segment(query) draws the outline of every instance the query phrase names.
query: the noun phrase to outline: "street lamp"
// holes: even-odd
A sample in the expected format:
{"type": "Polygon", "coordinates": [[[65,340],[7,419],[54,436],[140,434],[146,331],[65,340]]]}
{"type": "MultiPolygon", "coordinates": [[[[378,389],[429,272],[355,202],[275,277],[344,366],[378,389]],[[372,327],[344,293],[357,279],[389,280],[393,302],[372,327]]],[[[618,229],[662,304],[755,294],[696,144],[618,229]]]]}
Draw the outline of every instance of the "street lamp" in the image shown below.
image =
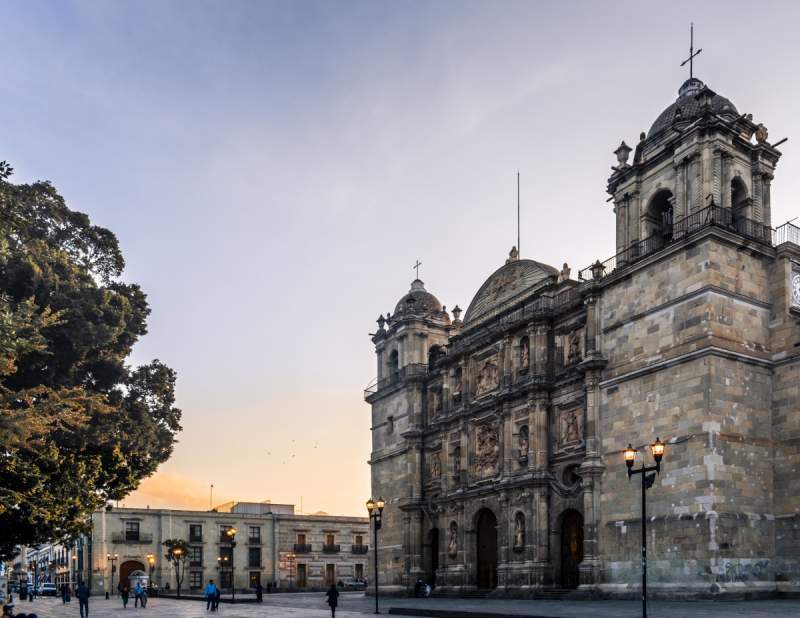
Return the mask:
{"type": "Polygon", "coordinates": [[[118,554],[112,554],[108,553],[107,556],[107,561],[111,562],[111,581],[110,590],[106,592],[109,593],[109,592],[113,594],[114,588],[114,574],[116,570],[116,562],[118,559],[118,554]]]}
{"type": "Polygon", "coordinates": [[[149,552],[146,556],[149,566],[148,596],[152,596],[152,585],[153,575],[155,563],[155,555],[149,552]]]}
{"type": "Polygon", "coordinates": [[[375,608],[375,614],[379,614],[379,596],[378,573],[378,531],[381,527],[382,523],[382,512],[385,506],[385,502],[382,497],[378,497],[377,501],[371,498],[367,501],[366,505],[370,519],[373,523],[374,537],[374,564],[375,608]]]}
{"type": "Polygon", "coordinates": [[[229,538],[231,549],[230,557],[231,575],[231,581],[232,603],[236,602],[235,601],[235,591],[234,568],[234,549],[236,545],[235,538],[237,530],[233,527],[225,529],[225,533],[229,538]]]}
{"type": "Polygon", "coordinates": [[[642,478],[641,490],[642,516],[641,559],[642,569],[642,618],[647,618],[646,593],[647,580],[646,535],[646,490],[654,484],[656,476],[660,471],[660,466],[665,450],[665,444],[657,437],[656,441],[650,447],[655,464],[654,466],[647,466],[643,463],[639,469],[633,469],[637,452],[630,443],[623,453],[629,479],[635,474],[641,474],[642,478]]]}

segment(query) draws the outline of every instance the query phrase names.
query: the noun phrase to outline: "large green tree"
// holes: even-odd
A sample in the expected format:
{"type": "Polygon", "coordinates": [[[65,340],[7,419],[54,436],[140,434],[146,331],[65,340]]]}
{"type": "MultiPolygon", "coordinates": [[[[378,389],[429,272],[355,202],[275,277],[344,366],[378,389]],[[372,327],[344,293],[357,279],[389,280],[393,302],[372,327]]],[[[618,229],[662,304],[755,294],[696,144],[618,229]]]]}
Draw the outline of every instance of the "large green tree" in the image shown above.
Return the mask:
{"type": "Polygon", "coordinates": [[[116,238],[111,231],[92,225],[87,215],[69,209],[51,183],[15,184],[9,181],[13,169],[0,161],[0,558],[10,556],[15,545],[67,538],[86,530],[89,513],[107,501],[123,498],[170,456],[180,424],[180,411],[174,407],[175,372],[158,360],[134,369],[125,362],[137,340],[145,334],[149,307],[140,286],[119,280],[125,263],[116,238]]]}

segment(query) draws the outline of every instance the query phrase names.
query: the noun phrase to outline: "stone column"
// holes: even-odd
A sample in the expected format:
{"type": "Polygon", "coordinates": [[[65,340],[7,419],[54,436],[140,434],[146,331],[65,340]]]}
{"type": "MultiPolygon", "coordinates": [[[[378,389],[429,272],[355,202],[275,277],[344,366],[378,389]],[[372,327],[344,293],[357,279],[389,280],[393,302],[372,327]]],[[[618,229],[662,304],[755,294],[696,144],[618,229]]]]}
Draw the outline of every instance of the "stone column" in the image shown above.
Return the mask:
{"type": "Polygon", "coordinates": [[[762,177],[763,186],[762,187],[762,223],[767,226],[771,226],[771,182],[773,178],[773,174],[765,173],[762,177]]]}
{"type": "Polygon", "coordinates": [[[722,204],[722,190],[723,168],[723,162],[724,152],[719,148],[715,148],[713,151],[713,160],[712,165],[713,169],[712,178],[712,194],[714,203],[720,207],[722,204]]]}
{"type": "Polygon", "coordinates": [[[639,228],[641,216],[641,195],[638,190],[630,193],[630,198],[628,218],[629,231],[628,232],[629,246],[637,243],[640,239],[639,228]]]}
{"type": "Polygon", "coordinates": [[[686,206],[685,183],[685,162],[682,160],[674,165],[675,185],[674,217],[676,220],[685,216],[687,212],[686,206]]]}
{"type": "Polygon", "coordinates": [[[590,357],[594,355],[598,349],[597,341],[599,328],[598,327],[598,308],[599,290],[590,290],[584,301],[586,309],[585,342],[585,356],[590,357]]]}
{"type": "Polygon", "coordinates": [[[759,222],[763,222],[763,178],[761,172],[757,172],[753,174],[752,212],[747,215],[749,217],[759,222]]]}
{"type": "Polygon", "coordinates": [[[614,208],[616,216],[616,253],[618,254],[623,252],[627,245],[626,233],[628,209],[627,204],[628,199],[627,195],[615,202],[614,208]]]}
{"type": "Polygon", "coordinates": [[[513,450],[512,446],[513,438],[512,413],[508,403],[504,403],[502,406],[501,419],[503,432],[502,436],[503,446],[502,444],[503,460],[503,477],[511,476],[514,471],[513,450]]]}

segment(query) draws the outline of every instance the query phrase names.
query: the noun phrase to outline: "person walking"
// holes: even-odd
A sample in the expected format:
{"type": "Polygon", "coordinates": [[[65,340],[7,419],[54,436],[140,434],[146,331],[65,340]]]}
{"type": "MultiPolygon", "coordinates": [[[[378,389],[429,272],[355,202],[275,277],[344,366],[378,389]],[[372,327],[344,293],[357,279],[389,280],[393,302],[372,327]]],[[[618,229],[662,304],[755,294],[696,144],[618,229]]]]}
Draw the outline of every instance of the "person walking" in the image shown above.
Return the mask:
{"type": "Polygon", "coordinates": [[[216,599],[217,589],[213,579],[209,581],[204,592],[207,602],[206,610],[215,611],[216,607],[215,606],[216,599]]]}
{"type": "Polygon", "coordinates": [[[135,597],[135,607],[138,607],[140,602],[142,603],[142,607],[144,607],[144,603],[142,599],[143,589],[140,581],[137,581],[134,591],[135,597]]]}
{"type": "Polygon", "coordinates": [[[331,609],[331,614],[332,618],[335,618],[335,613],[338,602],[339,593],[334,583],[332,583],[330,589],[326,592],[327,602],[331,609]]]}
{"type": "Polygon", "coordinates": [[[120,595],[122,599],[123,604],[123,608],[126,609],[129,601],[129,590],[128,586],[124,585],[120,589],[120,595]]]}
{"type": "Polygon", "coordinates": [[[261,603],[262,601],[263,603],[263,587],[261,583],[257,583],[257,584],[255,589],[257,602],[261,603]]]}
{"type": "Polygon", "coordinates": [[[217,587],[215,595],[214,607],[213,608],[215,611],[218,610],[221,598],[221,588],[217,587]]]}
{"type": "Polygon", "coordinates": [[[79,602],[80,612],[81,618],[88,618],[89,614],[89,599],[90,593],[84,582],[82,580],[76,589],[75,594],[79,602]]]}

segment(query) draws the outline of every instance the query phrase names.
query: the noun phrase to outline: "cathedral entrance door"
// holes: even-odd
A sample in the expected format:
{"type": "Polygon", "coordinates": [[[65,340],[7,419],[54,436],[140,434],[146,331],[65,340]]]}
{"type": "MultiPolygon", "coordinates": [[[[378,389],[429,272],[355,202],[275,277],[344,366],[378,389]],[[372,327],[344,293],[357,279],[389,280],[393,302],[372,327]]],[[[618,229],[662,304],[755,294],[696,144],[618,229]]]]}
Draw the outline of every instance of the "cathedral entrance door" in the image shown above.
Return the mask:
{"type": "Polygon", "coordinates": [[[489,509],[483,509],[479,514],[477,522],[477,583],[479,589],[494,589],[497,585],[497,519],[489,509]]]}
{"type": "Polygon", "coordinates": [[[433,587],[436,582],[436,572],[439,566],[439,528],[435,527],[430,530],[426,549],[425,564],[425,582],[429,584],[433,587]]]}
{"type": "Polygon", "coordinates": [[[578,568],[583,559],[583,518],[577,511],[569,510],[563,515],[561,531],[561,583],[563,588],[577,588],[579,584],[579,572],[578,568]]]}

